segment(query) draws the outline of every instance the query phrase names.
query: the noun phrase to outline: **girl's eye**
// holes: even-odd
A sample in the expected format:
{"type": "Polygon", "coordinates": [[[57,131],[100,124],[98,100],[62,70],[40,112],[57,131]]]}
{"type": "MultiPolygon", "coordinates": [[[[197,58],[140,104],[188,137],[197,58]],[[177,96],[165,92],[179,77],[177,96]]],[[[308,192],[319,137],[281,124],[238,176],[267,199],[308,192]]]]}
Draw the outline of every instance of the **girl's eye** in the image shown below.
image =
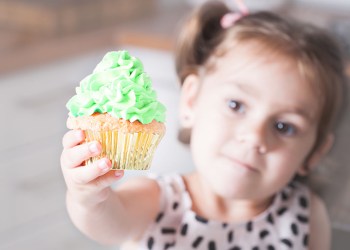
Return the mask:
{"type": "Polygon", "coordinates": [[[292,125],[287,123],[281,122],[276,122],[275,127],[279,133],[284,134],[282,135],[290,136],[295,135],[297,131],[296,130],[295,126],[292,125]]]}
{"type": "Polygon", "coordinates": [[[232,110],[236,112],[243,113],[244,111],[244,105],[241,103],[237,101],[233,100],[229,100],[228,103],[228,107],[232,110]]]}

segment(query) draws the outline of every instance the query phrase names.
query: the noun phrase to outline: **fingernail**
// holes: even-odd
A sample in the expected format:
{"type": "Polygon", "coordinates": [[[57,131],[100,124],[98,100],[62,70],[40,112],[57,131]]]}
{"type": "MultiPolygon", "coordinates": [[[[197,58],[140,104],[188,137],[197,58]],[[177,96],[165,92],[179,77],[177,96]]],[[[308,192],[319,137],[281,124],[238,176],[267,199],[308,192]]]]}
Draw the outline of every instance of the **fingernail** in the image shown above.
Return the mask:
{"type": "Polygon", "coordinates": [[[110,168],[105,160],[102,160],[98,162],[98,166],[101,170],[106,171],[108,171],[110,168]]]}
{"type": "Polygon", "coordinates": [[[97,143],[92,143],[87,147],[89,147],[89,151],[92,153],[98,153],[99,151],[99,147],[98,149],[97,143]]]}
{"type": "Polygon", "coordinates": [[[115,171],[115,176],[117,177],[121,177],[123,174],[123,172],[117,171],[115,171]]]}
{"type": "Polygon", "coordinates": [[[82,140],[83,138],[83,132],[81,130],[77,130],[75,135],[78,140],[82,140]]]}

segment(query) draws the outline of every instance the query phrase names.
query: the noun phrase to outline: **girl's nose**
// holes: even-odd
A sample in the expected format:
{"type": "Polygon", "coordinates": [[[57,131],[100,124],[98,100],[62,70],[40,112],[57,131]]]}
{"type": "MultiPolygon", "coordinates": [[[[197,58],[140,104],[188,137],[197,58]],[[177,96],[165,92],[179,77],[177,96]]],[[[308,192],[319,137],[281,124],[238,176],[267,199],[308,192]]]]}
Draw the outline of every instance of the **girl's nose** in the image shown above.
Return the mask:
{"type": "Polygon", "coordinates": [[[247,147],[256,151],[261,154],[265,154],[268,150],[267,145],[267,126],[264,122],[258,121],[249,121],[251,122],[243,123],[241,124],[236,137],[238,142],[245,145],[247,147]]]}

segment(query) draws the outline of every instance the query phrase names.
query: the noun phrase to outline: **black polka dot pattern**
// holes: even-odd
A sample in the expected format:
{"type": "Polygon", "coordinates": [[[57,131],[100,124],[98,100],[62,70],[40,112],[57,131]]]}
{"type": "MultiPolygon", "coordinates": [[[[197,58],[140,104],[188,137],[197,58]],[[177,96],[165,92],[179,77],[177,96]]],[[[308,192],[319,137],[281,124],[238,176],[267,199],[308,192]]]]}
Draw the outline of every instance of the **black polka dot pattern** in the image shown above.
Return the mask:
{"type": "Polygon", "coordinates": [[[153,248],[154,240],[154,238],[152,237],[150,237],[147,242],[147,248],[150,250],[153,248]]]}
{"type": "Polygon", "coordinates": [[[230,248],[230,250],[241,250],[241,247],[237,246],[233,246],[235,247],[230,248]]]}
{"type": "Polygon", "coordinates": [[[195,218],[196,220],[202,223],[208,223],[208,220],[198,215],[196,215],[195,218]]]}
{"type": "Polygon", "coordinates": [[[307,247],[308,245],[308,234],[305,234],[303,238],[303,246],[307,247]]]}
{"type": "Polygon", "coordinates": [[[181,234],[182,236],[186,236],[188,227],[188,224],[186,223],[182,226],[181,230],[181,234]]]}
{"type": "Polygon", "coordinates": [[[295,183],[293,182],[292,182],[288,184],[289,187],[293,189],[296,189],[297,187],[295,183]]]}
{"type": "Polygon", "coordinates": [[[234,235],[234,233],[231,229],[228,233],[228,238],[227,236],[228,240],[228,243],[231,243],[233,241],[234,235]]]}
{"type": "Polygon", "coordinates": [[[230,250],[268,250],[291,249],[305,250],[308,248],[309,232],[310,194],[307,188],[298,183],[292,183],[275,196],[273,203],[266,211],[252,219],[239,223],[234,223],[212,220],[204,217],[193,212],[181,178],[174,179],[159,179],[161,190],[166,195],[161,203],[165,205],[155,218],[154,222],[150,228],[145,234],[142,241],[143,249],[154,250],[162,249],[169,250],[181,249],[230,250]]]}
{"type": "Polygon", "coordinates": [[[197,248],[200,244],[202,242],[203,238],[202,236],[198,236],[192,244],[193,249],[194,248],[197,248]]]}
{"type": "Polygon", "coordinates": [[[156,223],[159,223],[162,218],[164,215],[165,214],[161,212],[161,214],[160,212],[156,218],[156,223]]]}
{"type": "Polygon", "coordinates": [[[161,230],[162,234],[175,234],[176,232],[175,228],[162,228],[161,230]]]}
{"type": "Polygon", "coordinates": [[[293,246],[293,244],[291,240],[287,239],[283,239],[280,241],[290,248],[294,247],[293,246]]]}
{"type": "Polygon", "coordinates": [[[297,217],[298,221],[302,223],[308,223],[308,218],[304,215],[298,214],[297,217]]]}
{"type": "Polygon", "coordinates": [[[164,247],[164,250],[170,249],[171,248],[175,246],[175,242],[170,242],[172,243],[166,243],[164,247]]]}
{"type": "Polygon", "coordinates": [[[308,203],[307,199],[303,196],[302,195],[299,199],[300,208],[301,207],[306,209],[308,207],[308,203]]]}
{"type": "Polygon", "coordinates": [[[247,231],[250,232],[253,230],[253,225],[252,221],[249,221],[246,226],[247,231]]]}
{"type": "Polygon", "coordinates": [[[260,239],[262,239],[262,240],[268,236],[269,235],[269,231],[266,230],[262,230],[259,235],[260,239]]]}
{"type": "Polygon", "coordinates": [[[291,230],[293,234],[293,235],[298,236],[299,232],[298,227],[296,223],[292,223],[291,226],[291,230]]]}
{"type": "Polygon", "coordinates": [[[179,204],[177,203],[179,202],[174,202],[173,205],[173,210],[176,210],[179,204]]]}
{"type": "Polygon", "coordinates": [[[281,197],[283,201],[289,200],[288,199],[288,194],[287,196],[286,192],[282,191],[281,193],[281,197]]]}
{"type": "Polygon", "coordinates": [[[208,250],[216,250],[216,245],[214,241],[210,241],[208,245],[208,250]]]}
{"type": "Polygon", "coordinates": [[[277,214],[278,216],[282,216],[287,210],[289,208],[285,207],[280,207],[282,208],[278,209],[277,214]]]}
{"type": "Polygon", "coordinates": [[[270,212],[267,217],[267,221],[271,224],[274,224],[274,219],[272,214],[270,212]]]}

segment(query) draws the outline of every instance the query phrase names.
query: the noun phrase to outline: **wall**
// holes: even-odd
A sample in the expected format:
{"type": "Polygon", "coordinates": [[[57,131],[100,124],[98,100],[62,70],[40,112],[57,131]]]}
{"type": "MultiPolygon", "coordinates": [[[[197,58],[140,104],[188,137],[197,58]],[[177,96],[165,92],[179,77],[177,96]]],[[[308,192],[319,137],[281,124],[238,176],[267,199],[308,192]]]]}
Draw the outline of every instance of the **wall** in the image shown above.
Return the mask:
{"type": "MultiPolygon", "coordinates": [[[[260,9],[263,5],[269,6],[267,5],[276,5],[282,2],[289,3],[291,2],[296,4],[320,8],[326,8],[330,10],[336,10],[344,12],[350,11],[350,1],[348,0],[263,0],[265,1],[259,0],[245,0],[248,6],[258,6],[256,7],[260,9]]],[[[180,2],[198,3],[206,0],[176,0],[178,1],[170,0],[160,0],[161,3],[167,5],[172,5],[177,4],[180,2]]],[[[227,3],[233,3],[234,5],[235,0],[226,0],[227,3]]]]}
{"type": "Polygon", "coordinates": [[[302,5],[314,6],[317,7],[326,8],[330,10],[336,10],[344,12],[350,11],[350,1],[348,0],[331,0],[333,1],[327,0],[294,0],[295,3],[302,5]]]}

